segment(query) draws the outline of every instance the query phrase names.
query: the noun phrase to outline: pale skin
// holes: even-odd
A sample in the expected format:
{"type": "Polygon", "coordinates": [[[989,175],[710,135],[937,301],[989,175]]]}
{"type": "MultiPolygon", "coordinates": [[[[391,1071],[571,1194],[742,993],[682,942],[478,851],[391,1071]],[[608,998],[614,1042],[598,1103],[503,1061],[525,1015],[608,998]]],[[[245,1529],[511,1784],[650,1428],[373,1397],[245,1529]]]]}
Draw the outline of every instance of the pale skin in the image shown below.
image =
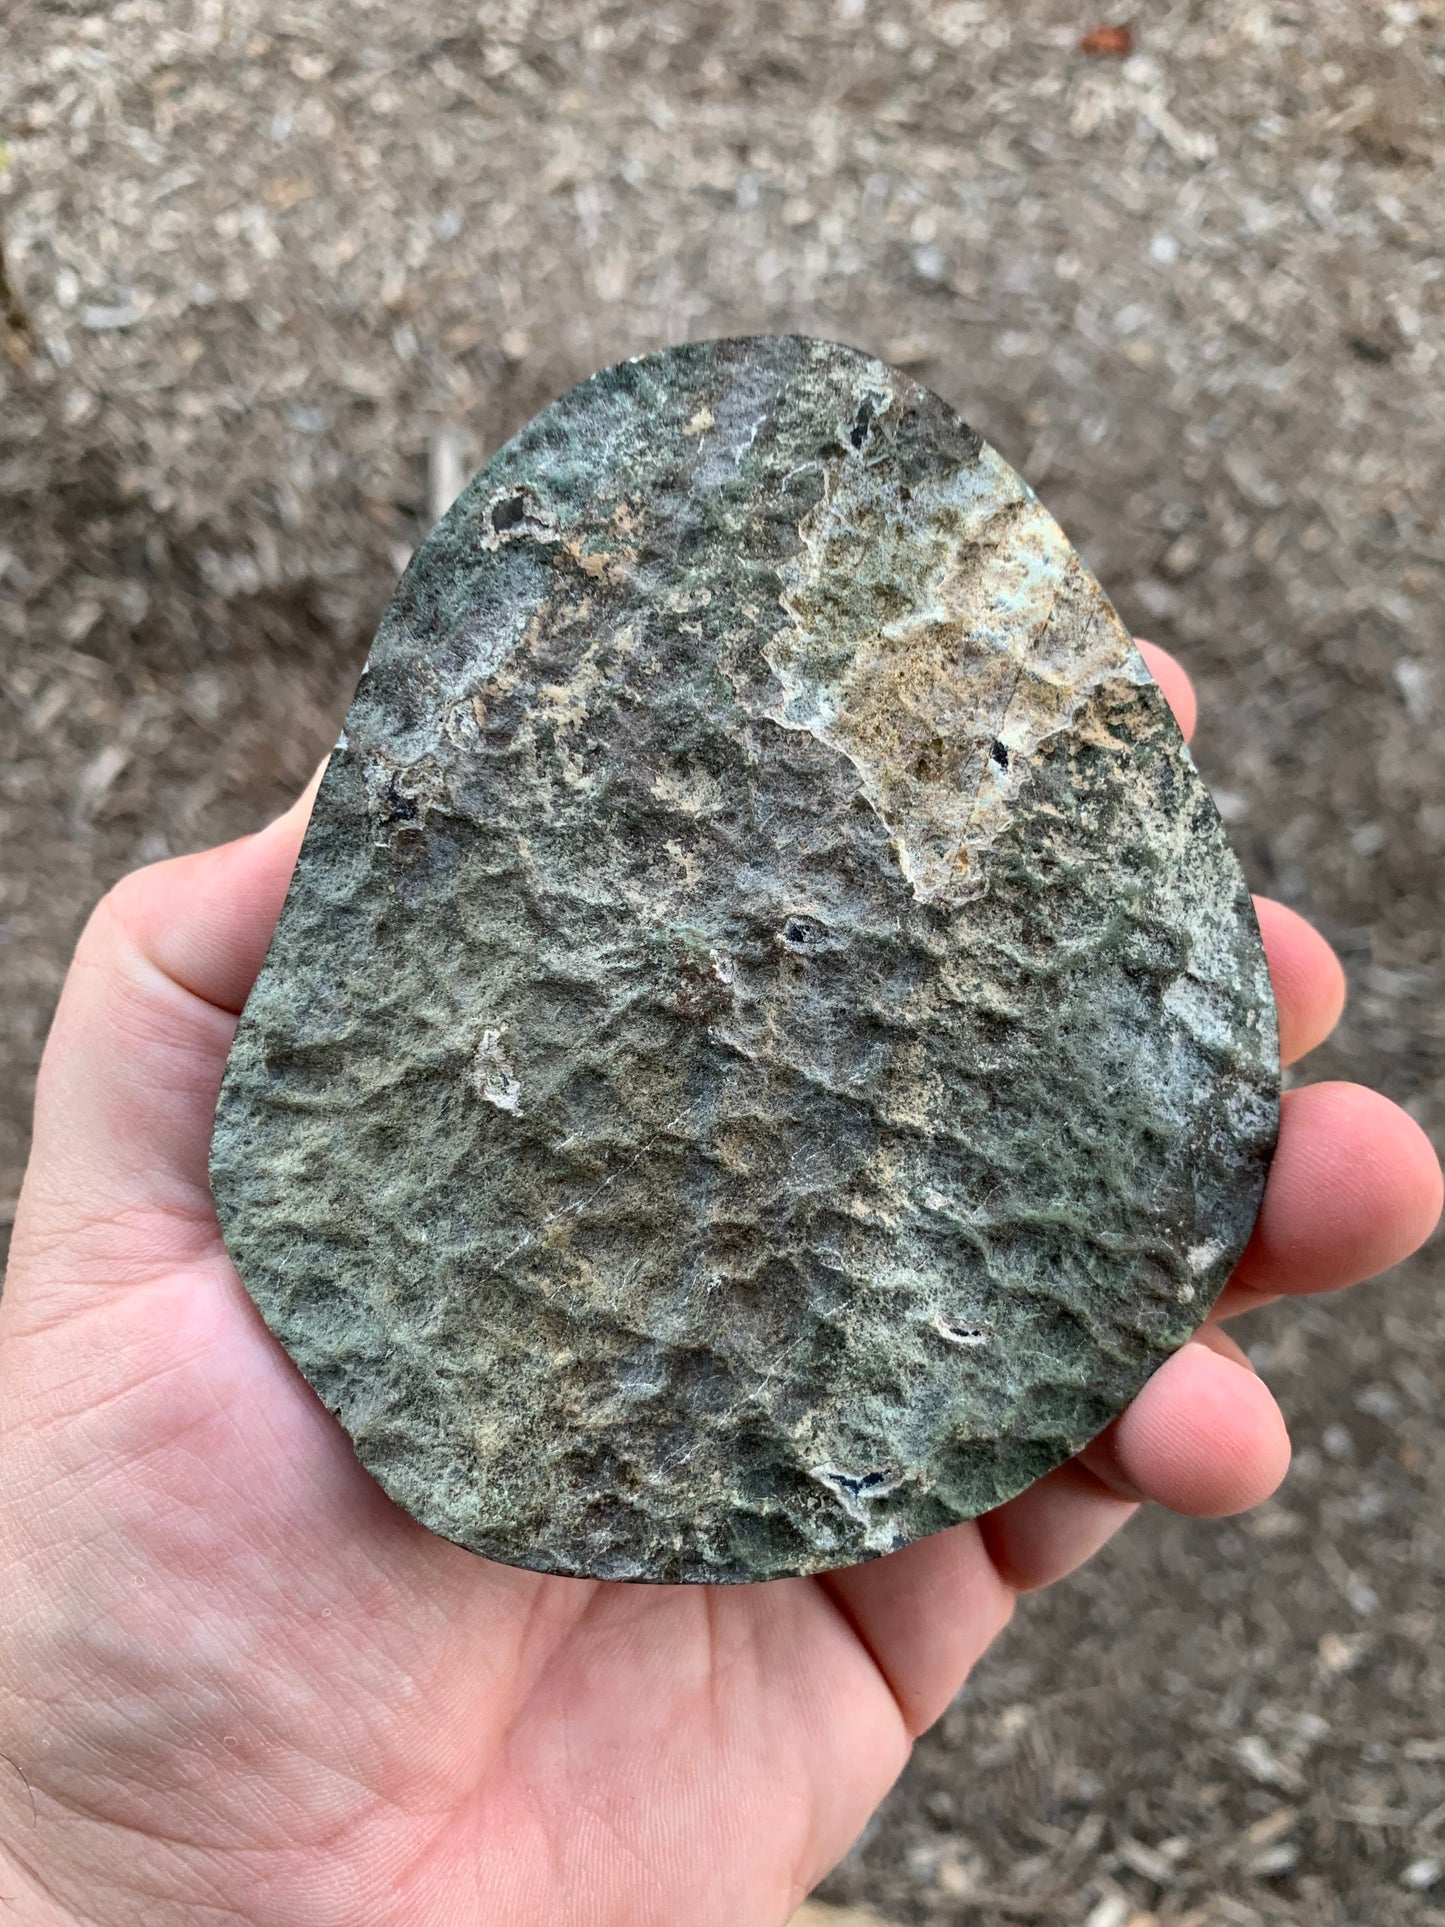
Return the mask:
{"type": "MultiPolygon", "coordinates": [[[[102,901],[81,939],[46,1052],[0,1330],[0,1918],[32,1927],[247,1923],[289,1927],[778,1927],[850,1842],[1026,1590],[1055,1582],[1099,1549],[1143,1501],[1202,1516],[1237,1512],[1266,1498],[1286,1472],[1289,1446],[1281,1413],[1223,1323],[1267,1299],[1348,1287],[1392,1265],[1424,1241],[1441,1211],[1441,1170],[1419,1128],[1381,1095],[1336,1082],[1291,1090],[1259,1226],[1216,1314],[1078,1458],[990,1516],[827,1579],[732,1588],[645,1588],[546,1578],[488,1563],[430,1535],[386,1500],[254,1312],[223,1250],[206,1180],[207,1148],[225,1051],[279,911],[310,797],[254,837],[138,872],[102,901]]],[[[1285,907],[1259,904],[1288,1062],[1322,1041],[1343,1007],[1343,976],[1324,940],[1285,907]]],[[[1149,659],[1187,733],[1195,699],[1179,666],[1156,650],[1149,659]]]]}

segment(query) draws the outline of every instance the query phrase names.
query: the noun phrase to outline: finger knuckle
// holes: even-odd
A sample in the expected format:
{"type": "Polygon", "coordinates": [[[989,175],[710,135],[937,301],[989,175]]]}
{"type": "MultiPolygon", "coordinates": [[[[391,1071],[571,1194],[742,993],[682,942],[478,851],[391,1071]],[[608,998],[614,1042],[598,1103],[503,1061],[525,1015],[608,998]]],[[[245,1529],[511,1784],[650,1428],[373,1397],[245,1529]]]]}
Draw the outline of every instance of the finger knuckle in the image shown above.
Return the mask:
{"type": "Polygon", "coordinates": [[[119,948],[136,946],[143,947],[153,901],[155,874],[162,866],[157,864],[144,867],[123,875],[104,894],[94,908],[82,934],[77,954],[84,959],[98,954],[111,955],[119,948]]]}

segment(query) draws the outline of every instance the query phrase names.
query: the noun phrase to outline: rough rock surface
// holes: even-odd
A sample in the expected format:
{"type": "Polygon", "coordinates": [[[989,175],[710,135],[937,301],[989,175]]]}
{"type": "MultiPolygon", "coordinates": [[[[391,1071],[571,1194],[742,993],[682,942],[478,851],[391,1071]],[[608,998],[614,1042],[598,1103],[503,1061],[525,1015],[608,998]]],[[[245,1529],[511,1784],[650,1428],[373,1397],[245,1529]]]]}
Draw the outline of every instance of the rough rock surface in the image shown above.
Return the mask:
{"type": "Polygon", "coordinates": [[[741,1580],[825,1569],[888,1550],[999,1503],[1097,1432],[1201,1319],[1250,1231],[1276,1131],[1277,1057],[1270,991],[1243,878],[1166,707],[1105,598],[1026,485],[931,393],[849,348],[787,336],[691,345],[604,370],[542,413],[493,459],[415,556],[383,623],[323,785],[281,925],[240,1027],[219,1107],[212,1175],[228,1246],[263,1313],[390,1494],[436,1530],[491,1556],[551,1571],[661,1580],[741,1580]]]}

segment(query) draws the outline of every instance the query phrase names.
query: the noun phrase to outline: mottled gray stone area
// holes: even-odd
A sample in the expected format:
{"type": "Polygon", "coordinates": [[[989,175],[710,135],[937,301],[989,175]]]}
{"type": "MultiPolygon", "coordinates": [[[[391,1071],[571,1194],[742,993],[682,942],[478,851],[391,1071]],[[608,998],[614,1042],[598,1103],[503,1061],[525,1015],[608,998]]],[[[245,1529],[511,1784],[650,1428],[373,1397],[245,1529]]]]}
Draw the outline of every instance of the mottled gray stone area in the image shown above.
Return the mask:
{"type": "Polygon", "coordinates": [[[491,1556],[548,1571],[655,1580],[741,1580],[821,1570],[884,1552],[1001,1502],[1093,1436],[1202,1319],[1250,1231],[1276,1133],[1278,1070],[1273,1007],[1251,906],[1224,832],[1163,701],[1104,596],[1025,484],[935,396],[886,366],[831,343],[771,337],[690,345],[605,370],[544,411],[490,461],[413,559],[379,632],[322,788],[279,929],[240,1026],[218,1108],[212,1178],[229,1249],[265,1317],[390,1494],[435,1530],[491,1556]]]}

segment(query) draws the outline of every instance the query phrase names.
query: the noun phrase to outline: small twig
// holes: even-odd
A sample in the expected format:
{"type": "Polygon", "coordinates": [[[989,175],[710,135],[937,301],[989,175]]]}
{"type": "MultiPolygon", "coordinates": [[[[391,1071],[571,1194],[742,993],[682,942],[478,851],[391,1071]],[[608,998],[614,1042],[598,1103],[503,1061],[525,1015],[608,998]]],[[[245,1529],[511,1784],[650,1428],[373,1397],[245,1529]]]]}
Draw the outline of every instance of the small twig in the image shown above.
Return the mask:
{"type": "Polygon", "coordinates": [[[9,280],[4,256],[3,235],[0,235],[0,348],[15,365],[23,370],[29,368],[34,341],[34,330],[29,316],[9,280]]]}

